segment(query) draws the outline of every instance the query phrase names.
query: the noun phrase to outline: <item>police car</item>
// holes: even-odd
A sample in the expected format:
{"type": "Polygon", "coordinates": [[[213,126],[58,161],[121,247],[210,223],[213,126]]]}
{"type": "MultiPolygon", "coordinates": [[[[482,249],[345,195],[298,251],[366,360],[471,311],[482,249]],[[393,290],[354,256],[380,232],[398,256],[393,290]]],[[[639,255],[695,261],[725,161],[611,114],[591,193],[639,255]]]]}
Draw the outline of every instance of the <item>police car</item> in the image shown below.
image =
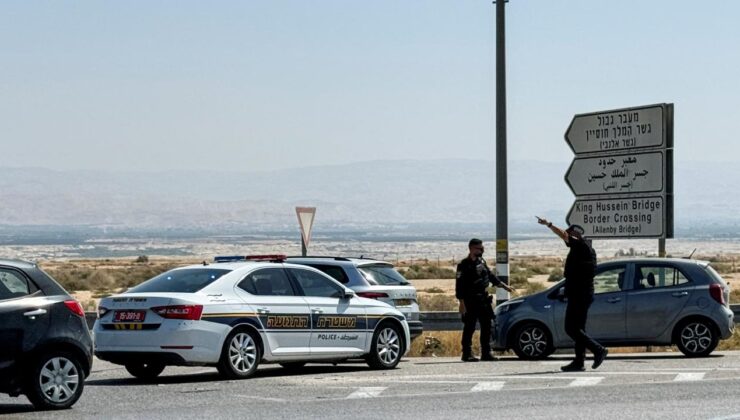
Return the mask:
{"type": "Polygon", "coordinates": [[[278,363],[287,368],[298,368],[309,362],[339,362],[349,359],[364,358],[373,369],[393,369],[411,345],[408,323],[401,312],[380,301],[356,296],[354,292],[318,270],[305,266],[284,263],[284,256],[248,256],[246,261],[236,262],[234,257],[216,258],[216,263],[186,266],[163,273],[123,293],[102,299],[94,328],[95,354],[100,359],[125,366],[128,372],[137,378],[152,379],[159,375],[167,365],[198,365],[215,366],[222,375],[229,378],[246,378],[253,374],[260,363],[278,363]]]}

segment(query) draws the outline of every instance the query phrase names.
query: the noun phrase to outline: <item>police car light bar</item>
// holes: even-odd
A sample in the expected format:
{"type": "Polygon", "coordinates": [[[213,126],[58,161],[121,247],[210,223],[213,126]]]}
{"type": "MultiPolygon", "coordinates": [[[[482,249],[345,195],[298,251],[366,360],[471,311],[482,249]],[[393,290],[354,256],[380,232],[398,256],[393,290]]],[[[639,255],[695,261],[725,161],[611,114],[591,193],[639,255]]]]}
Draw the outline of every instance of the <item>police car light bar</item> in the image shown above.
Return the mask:
{"type": "Polygon", "coordinates": [[[282,254],[267,254],[263,255],[249,255],[245,257],[246,260],[251,261],[265,261],[282,262],[286,260],[287,256],[282,254]]]}
{"type": "Polygon", "coordinates": [[[225,262],[246,261],[246,257],[244,256],[218,256],[214,257],[214,262],[218,263],[223,262],[225,262]]]}

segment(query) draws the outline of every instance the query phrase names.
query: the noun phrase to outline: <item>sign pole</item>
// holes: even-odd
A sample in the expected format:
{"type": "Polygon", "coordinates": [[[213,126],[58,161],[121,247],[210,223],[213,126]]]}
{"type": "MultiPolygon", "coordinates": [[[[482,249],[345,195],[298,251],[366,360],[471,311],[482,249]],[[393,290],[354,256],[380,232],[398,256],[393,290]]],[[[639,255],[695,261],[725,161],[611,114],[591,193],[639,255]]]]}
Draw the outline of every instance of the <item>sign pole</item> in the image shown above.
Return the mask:
{"type": "MultiPolygon", "coordinates": [[[[506,0],[496,0],[496,7],[496,238],[496,270],[497,276],[504,284],[509,284],[508,220],[507,168],[507,130],[506,97],[505,48],[505,6],[506,0]]],[[[509,292],[503,289],[497,289],[496,296],[497,304],[509,300],[509,292]]]]}

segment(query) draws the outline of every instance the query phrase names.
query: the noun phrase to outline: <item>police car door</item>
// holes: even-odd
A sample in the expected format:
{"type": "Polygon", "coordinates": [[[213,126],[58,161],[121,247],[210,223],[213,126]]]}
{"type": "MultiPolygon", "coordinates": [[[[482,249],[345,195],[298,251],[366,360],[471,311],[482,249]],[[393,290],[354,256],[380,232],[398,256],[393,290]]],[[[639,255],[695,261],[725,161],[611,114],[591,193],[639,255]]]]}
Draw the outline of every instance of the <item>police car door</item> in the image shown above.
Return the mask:
{"type": "Polygon", "coordinates": [[[237,286],[236,293],[256,312],[263,330],[270,351],[274,356],[287,355],[307,355],[311,352],[309,346],[310,336],[310,312],[304,298],[295,291],[284,269],[279,267],[258,269],[248,274],[237,286]]]}
{"type": "Polygon", "coordinates": [[[312,314],[311,354],[317,356],[338,353],[346,354],[351,353],[363,354],[366,340],[366,310],[357,298],[344,298],[344,288],[338,282],[319,272],[307,269],[297,268],[288,268],[290,272],[302,290],[312,314]]]}

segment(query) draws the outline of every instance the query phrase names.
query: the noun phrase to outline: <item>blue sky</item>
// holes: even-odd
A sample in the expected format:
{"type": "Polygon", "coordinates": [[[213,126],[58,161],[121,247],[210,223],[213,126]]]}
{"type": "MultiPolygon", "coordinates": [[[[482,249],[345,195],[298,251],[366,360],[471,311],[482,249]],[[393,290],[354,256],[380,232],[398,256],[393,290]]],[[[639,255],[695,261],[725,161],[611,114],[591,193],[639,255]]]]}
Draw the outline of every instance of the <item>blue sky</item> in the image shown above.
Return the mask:
{"type": "MultiPolygon", "coordinates": [[[[0,166],[38,166],[59,169],[166,170],[175,169],[263,170],[384,159],[494,158],[494,6],[488,0],[404,1],[177,1],[87,1],[65,2],[4,1],[0,5],[0,145],[4,158],[0,166]]],[[[740,92],[740,2],[727,0],[701,4],[694,1],[511,0],[507,6],[507,43],[509,158],[569,162],[572,156],[562,137],[574,113],[666,102],[675,102],[676,165],[683,161],[738,161],[737,127],[740,92]]]]}

